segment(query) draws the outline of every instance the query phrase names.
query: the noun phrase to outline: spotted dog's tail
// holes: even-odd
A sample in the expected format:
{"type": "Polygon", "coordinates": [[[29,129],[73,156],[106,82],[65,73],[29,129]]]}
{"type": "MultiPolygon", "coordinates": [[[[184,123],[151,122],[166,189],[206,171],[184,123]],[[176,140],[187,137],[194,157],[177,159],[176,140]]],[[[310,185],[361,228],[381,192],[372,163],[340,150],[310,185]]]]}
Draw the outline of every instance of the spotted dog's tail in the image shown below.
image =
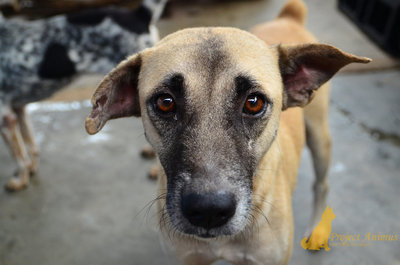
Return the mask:
{"type": "Polygon", "coordinates": [[[159,33],[157,28],[155,24],[157,23],[161,15],[168,0],[143,0],[141,7],[147,10],[151,13],[151,21],[149,27],[150,33],[152,38],[156,43],[159,39],[159,33]]]}
{"type": "Polygon", "coordinates": [[[307,8],[303,1],[301,0],[289,0],[282,9],[278,16],[278,18],[290,18],[294,20],[300,24],[304,26],[305,22],[307,14],[307,8]]]}
{"type": "Polygon", "coordinates": [[[151,23],[151,24],[155,24],[159,19],[162,13],[167,2],[167,0],[143,0],[142,4],[141,5],[145,8],[151,12],[151,18],[152,16],[151,23]]]}

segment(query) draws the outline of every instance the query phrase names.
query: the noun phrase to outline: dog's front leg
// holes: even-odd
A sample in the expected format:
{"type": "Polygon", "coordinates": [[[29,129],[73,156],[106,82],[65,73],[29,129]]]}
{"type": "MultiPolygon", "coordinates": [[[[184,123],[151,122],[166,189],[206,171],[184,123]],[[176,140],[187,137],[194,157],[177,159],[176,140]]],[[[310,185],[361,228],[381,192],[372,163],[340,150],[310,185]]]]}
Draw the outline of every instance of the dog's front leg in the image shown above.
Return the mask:
{"type": "Polygon", "coordinates": [[[22,138],[16,114],[9,109],[7,109],[2,116],[3,122],[2,120],[1,133],[6,143],[9,147],[17,163],[18,168],[16,176],[10,179],[6,186],[7,189],[11,191],[17,191],[22,189],[26,187],[29,183],[29,167],[31,163],[22,138]]]}

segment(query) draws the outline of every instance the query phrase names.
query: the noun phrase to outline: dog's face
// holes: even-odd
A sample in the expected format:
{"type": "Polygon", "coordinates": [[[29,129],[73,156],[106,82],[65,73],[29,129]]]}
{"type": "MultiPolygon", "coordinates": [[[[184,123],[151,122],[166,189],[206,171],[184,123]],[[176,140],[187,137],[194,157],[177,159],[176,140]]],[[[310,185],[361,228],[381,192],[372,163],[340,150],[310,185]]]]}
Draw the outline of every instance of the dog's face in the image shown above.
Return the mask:
{"type": "Polygon", "coordinates": [[[166,206],[172,224],[180,231],[204,237],[235,234],[242,229],[246,222],[251,203],[252,179],[259,161],[276,134],[282,102],[282,84],[278,67],[263,67],[277,64],[273,51],[252,35],[236,36],[237,31],[233,30],[227,34],[216,34],[209,30],[182,32],[161,42],[146,59],[140,80],[140,96],[141,112],[147,137],[157,153],[168,180],[166,206]],[[247,42],[241,41],[244,36],[247,42]]]}
{"type": "Polygon", "coordinates": [[[184,233],[206,238],[237,234],[244,229],[252,210],[253,179],[259,163],[273,142],[278,130],[281,110],[293,106],[303,106],[310,100],[313,91],[332,76],[339,68],[350,62],[365,60],[341,52],[331,46],[317,45],[281,47],[269,47],[253,35],[236,29],[214,28],[210,29],[189,29],[168,36],[153,48],[133,57],[122,63],[103,80],[93,98],[94,109],[86,122],[88,133],[97,133],[108,119],[133,115],[142,115],[146,136],[158,155],[167,181],[166,209],[171,223],[174,228],[184,233]]]}

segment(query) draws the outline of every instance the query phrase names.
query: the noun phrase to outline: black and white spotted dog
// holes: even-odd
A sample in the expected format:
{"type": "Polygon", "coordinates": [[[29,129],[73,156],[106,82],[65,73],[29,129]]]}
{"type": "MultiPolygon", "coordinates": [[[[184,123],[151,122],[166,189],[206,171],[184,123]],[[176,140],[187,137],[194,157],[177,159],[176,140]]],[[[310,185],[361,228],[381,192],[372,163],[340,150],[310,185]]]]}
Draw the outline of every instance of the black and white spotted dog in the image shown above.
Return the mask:
{"type": "Polygon", "coordinates": [[[47,19],[32,21],[27,21],[16,19],[5,19],[0,15],[0,125],[1,133],[6,143],[10,148],[18,164],[18,174],[8,182],[6,187],[11,190],[18,190],[27,186],[30,174],[35,173],[38,153],[31,131],[31,127],[24,112],[24,106],[28,103],[46,98],[74,79],[78,73],[107,73],[118,63],[129,55],[151,46],[158,40],[158,33],[154,25],[163,10],[166,0],[145,0],[136,10],[129,10],[115,7],[99,8],[68,15],[60,15],[47,19]]]}

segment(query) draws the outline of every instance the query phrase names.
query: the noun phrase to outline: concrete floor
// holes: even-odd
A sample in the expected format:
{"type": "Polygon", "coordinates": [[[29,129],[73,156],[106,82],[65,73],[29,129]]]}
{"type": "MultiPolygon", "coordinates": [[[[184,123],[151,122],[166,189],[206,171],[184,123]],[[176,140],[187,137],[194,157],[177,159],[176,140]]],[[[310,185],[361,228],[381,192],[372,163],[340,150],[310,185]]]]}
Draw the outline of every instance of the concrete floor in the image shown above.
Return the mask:
{"type": "MultiPolygon", "coordinates": [[[[0,189],[0,265],[23,265],[120,264],[149,265],[176,264],[174,258],[164,253],[159,242],[154,207],[147,211],[148,202],[155,198],[156,184],[145,177],[152,163],[139,157],[139,150],[145,141],[140,119],[123,119],[110,122],[97,136],[89,136],[84,132],[83,121],[89,110],[88,104],[79,102],[63,103],[52,101],[29,106],[41,152],[39,172],[27,190],[12,195],[0,189]]],[[[400,72],[396,69],[376,72],[340,74],[332,80],[332,104],[330,116],[333,145],[332,163],[329,178],[331,188],[328,200],[336,215],[331,231],[340,234],[395,234],[399,237],[397,241],[374,241],[368,246],[334,246],[330,252],[310,253],[302,249],[299,243],[305,230],[311,211],[311,185],[313,178],[309,154],[305,150],[299,174],[299,181],[294,196],[295,240],[292,258],[289,264],[400,264],[400,174],[400,72]]],[[[187,26],[214,25],[230,25],[245,29],[276,14],[283,2],[276,0],[267,0],[177,7],[172,7],[172,16],[159,22],[162,35],[187,26]]],[[[335,45],[347,51],[370,57],[389,66],[393,61],[373,45],[335,9],[335,1],[307,0],[310,11],[308,26],[321,40],[335,45]]],[[[16,167],[4,145],[0,141],[0,184],[4,185],[16,167]]]]}

